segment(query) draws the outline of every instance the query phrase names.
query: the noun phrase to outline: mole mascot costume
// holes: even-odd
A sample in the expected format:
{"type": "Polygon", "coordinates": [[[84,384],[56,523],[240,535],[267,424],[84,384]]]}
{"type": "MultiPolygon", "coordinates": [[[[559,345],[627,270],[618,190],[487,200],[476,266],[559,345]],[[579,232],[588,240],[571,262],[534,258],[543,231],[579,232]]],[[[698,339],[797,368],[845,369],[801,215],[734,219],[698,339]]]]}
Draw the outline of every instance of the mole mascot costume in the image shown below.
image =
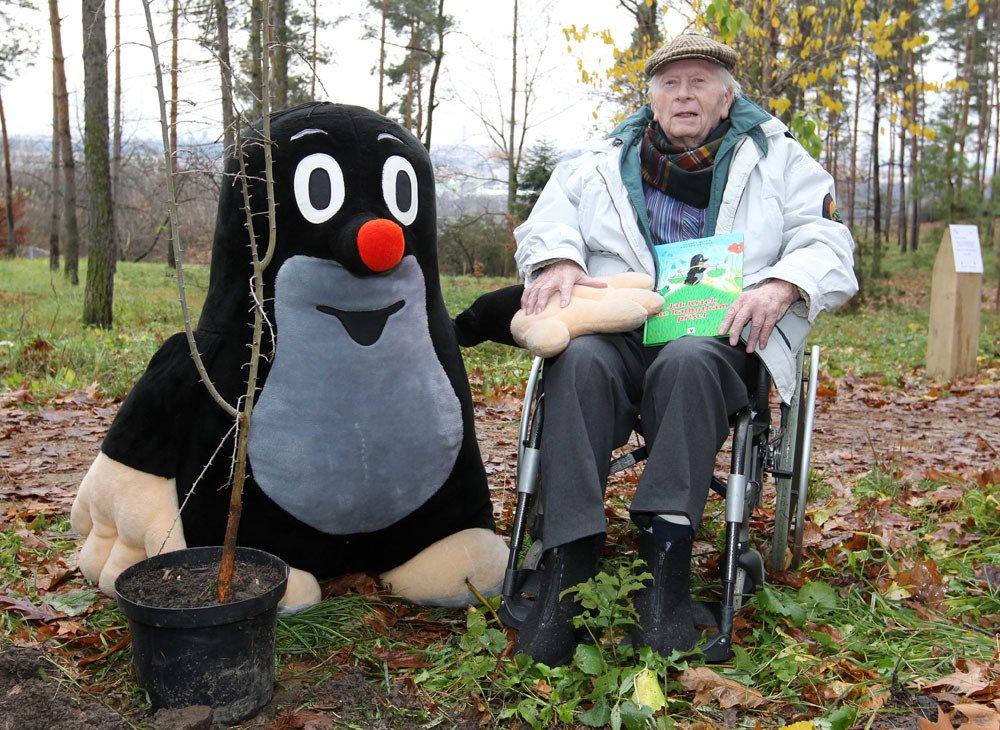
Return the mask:
{"type": "MultiPolygon", "coordinates": [[[[475,436],[471,395],[453,325],[443,304],[438,273],[434,179],[428,153],[409,132],[379,114],[356,107],[316,102],[271,115],[277,243],[264,274],[265,322],[258,397],[250,426],[248,475],[238,542],[279,555],[292,569],[282,608],[297,611],[321,598],[318,580],[353,572],[377,572],[396,595],[426,605],[458,606],[475,601],[466,582],[488,596],[499,592],[509,551],[495,532],[486,475],[475,436]]],[[[120,571],[147,556],[183,547],[221,544],[226,523],[234,439],[233,420],[211,398],[195,369],[183,332],[165,341],[124,403],[78,491],[71,523],[86,539],[80,554],[80,570],[111,596],[120,571]]],[[[195,337],[209,375],[223,397],[234,406],[245,391],[252,315],[251,265],[237,162],[231,159],[219,203],[208,292],[195,337]]],[[[262,256],[268,241],[263,148],[259,128],[244,143],[257,245],[262,256]]]]}

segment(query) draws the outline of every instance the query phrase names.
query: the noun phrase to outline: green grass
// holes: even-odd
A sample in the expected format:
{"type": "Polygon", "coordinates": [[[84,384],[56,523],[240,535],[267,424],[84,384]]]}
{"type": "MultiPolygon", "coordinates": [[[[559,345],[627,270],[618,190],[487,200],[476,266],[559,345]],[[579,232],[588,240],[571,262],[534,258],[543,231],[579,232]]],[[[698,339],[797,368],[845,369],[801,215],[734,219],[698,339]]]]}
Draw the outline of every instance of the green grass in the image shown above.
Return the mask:
{"type": "MultiPolygon", "coordinates": [[[[81,326],[83,286],[71,287],[60,272],[50,273],[45,260],[0,260],[0,390],[30,389],[40,398],[71,389],[84,389],[96,382],[98,390],[117,398],[125,396],[163,339],[183,328],[174,272],[162,264],[120,264],[115,278],[114,327],[107,331],[81,326]]],[[[883,263],[885,278],[867,281],[869,298],[861,309],[837,312],[820,317],[810,336],[810,342],[822,346],[824,371],[834,377],[853,372],[891,386],[914,373],[920,374],[926,356],[930,273],[937,246],[926,244],[914,254],[902,255],[893,247],[887,247],[883,263]]],[[[518,388],[527,376],[531,360],[524,351],[491,343],[462,350],[474,390],[487,393],[518,388]]],[[[507,279],[443,276],[442,288],[447,310],[456,315],[483,292],[513,283],[507,279]]],[[[981,313],[979,356],[984,363],[1000,361],[1000,314],[985,306],[981,313]]],[[[208,268],[202,265],[185,266],[191,318],[196,323],[207,288],[208,268]]],[[[993,251],[985,250],[984,287],[994,285],[993,251]]],[[[81,281],[85,281],[86,261],[81,262],[81,281]]]]}
{"type": "MultiPolygon", "coordinates": [[[[93,383],[103,392],[113,397],[124,397],[144,369],[149,359],[166,337],[184,328],[174,272],[161,264],[120,263],[115,277],[113,329],[105,330],[81,325],[84,285],[72,286],[60,272],[49,272],[46,260],[0,260],[0,388],[11,390],[29,388],[40,398],[71,389],[85,389],[93,383]]],[[[207,289],[208,269],[204,266],[189,266],[185,268],[191,317],[196,321],[207,289]]],[[[81,261],[80,280],[85,282],[87,262],[81,261]]]]}
{"type": "MultiPolygon", "coordinates": [[[[855,310],[850,308],[821,316],[810,334],[810,343],[821,346],[824,370],[834,377],[849,373],[875,378],[884,385],[895,385],[905,376],[923,372],[927,348],[931,273],[938,244],[925,244],[916,253],[903,255],[894,246],[887,249],[883,260],[884,278],[866,280],[868,296],[863,306],[855,310]]],[[[980,313],[979,357],[983,363],[1000,361],[1000,313],[985,304],[980,313]]],[[[990,250],[984,250],[983,289],[996,289],[995,254],[990,250]]]]}

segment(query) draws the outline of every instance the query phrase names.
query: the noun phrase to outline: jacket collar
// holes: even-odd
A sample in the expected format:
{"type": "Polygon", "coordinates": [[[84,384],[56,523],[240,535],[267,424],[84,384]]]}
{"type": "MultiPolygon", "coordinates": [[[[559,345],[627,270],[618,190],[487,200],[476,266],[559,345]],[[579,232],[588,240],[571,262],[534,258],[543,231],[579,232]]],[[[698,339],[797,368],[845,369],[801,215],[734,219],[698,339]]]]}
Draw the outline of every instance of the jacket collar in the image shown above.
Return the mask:
{"type": "MultiPolygon", "coordinates": [[[[774,131],[768,123],[777,120],[743,95],[734,100],[730,113],[731,129],[728,136],[733,136],[733,144],[739,136],[750,136],[764,157],[767,153],[766,137],[774,131]]],[[[609,136],[620,142],[625,149],[636,143],[653,118],[650,106],[645,105],[616,126],[609,136]]],[[[779,121],[780,129],[783,133],[784,127],[779,121]]],[[[729,143],[724,147],[731,147],[729,143]]]]}

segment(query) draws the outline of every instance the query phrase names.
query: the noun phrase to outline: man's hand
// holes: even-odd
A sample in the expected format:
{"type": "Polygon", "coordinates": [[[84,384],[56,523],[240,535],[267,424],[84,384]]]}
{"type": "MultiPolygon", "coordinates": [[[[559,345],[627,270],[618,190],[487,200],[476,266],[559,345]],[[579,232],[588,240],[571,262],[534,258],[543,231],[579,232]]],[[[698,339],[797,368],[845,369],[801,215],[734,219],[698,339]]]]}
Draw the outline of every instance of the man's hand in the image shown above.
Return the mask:
{"type": "Polygon", "coordinates": [[[748,322],[752,323],[746,349],[747,353],[753,353],[758,346],[762,349],[766,348],[768,340],[773,329],[792,303],[800,298],[799,290],[794,284],[780,279],[773,279],[755,288],[743,292],[731,305],[718,331],[719,336],[729,333],[729,344],[735,346],[739,341],[740,334],[748,322]]]}
{"type": "Polygon", "coordinates": [[[607,288],[606,282],[588,276],[578,264],[569,260],[559,260],[545,267],[539,275],[530,285],[526,286],[521,299],[521,306],[527,315],[537,314],[544,310],[551,296],[556,291],[560,292],[560,306],[565,307],[569,304],[573,285],[580,285],[598,288],[607,288]]]}

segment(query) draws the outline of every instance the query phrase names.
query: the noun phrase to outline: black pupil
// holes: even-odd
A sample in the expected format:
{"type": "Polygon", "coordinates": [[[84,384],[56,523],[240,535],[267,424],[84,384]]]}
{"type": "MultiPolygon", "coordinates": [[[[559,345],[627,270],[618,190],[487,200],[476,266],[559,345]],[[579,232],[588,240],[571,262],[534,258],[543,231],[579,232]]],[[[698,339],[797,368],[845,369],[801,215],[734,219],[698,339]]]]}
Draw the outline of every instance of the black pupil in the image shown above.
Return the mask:
{"type": "Polygon", "coordinates": [[[398,170],[396,176],[396,191],[396,202],[400,211],[409,212],[412,208],[412,198],[413,192],[410,177],[404,170],[398,170]]]}
{"type": "Polygon", "coordinates": [[[310,173],[309,184],[309,193],[310,203],[315,210],[325,210],[330,204],[332,196],[332,191],[331,182],[329,174],[325,169],[317,168],[310,173]]]}

